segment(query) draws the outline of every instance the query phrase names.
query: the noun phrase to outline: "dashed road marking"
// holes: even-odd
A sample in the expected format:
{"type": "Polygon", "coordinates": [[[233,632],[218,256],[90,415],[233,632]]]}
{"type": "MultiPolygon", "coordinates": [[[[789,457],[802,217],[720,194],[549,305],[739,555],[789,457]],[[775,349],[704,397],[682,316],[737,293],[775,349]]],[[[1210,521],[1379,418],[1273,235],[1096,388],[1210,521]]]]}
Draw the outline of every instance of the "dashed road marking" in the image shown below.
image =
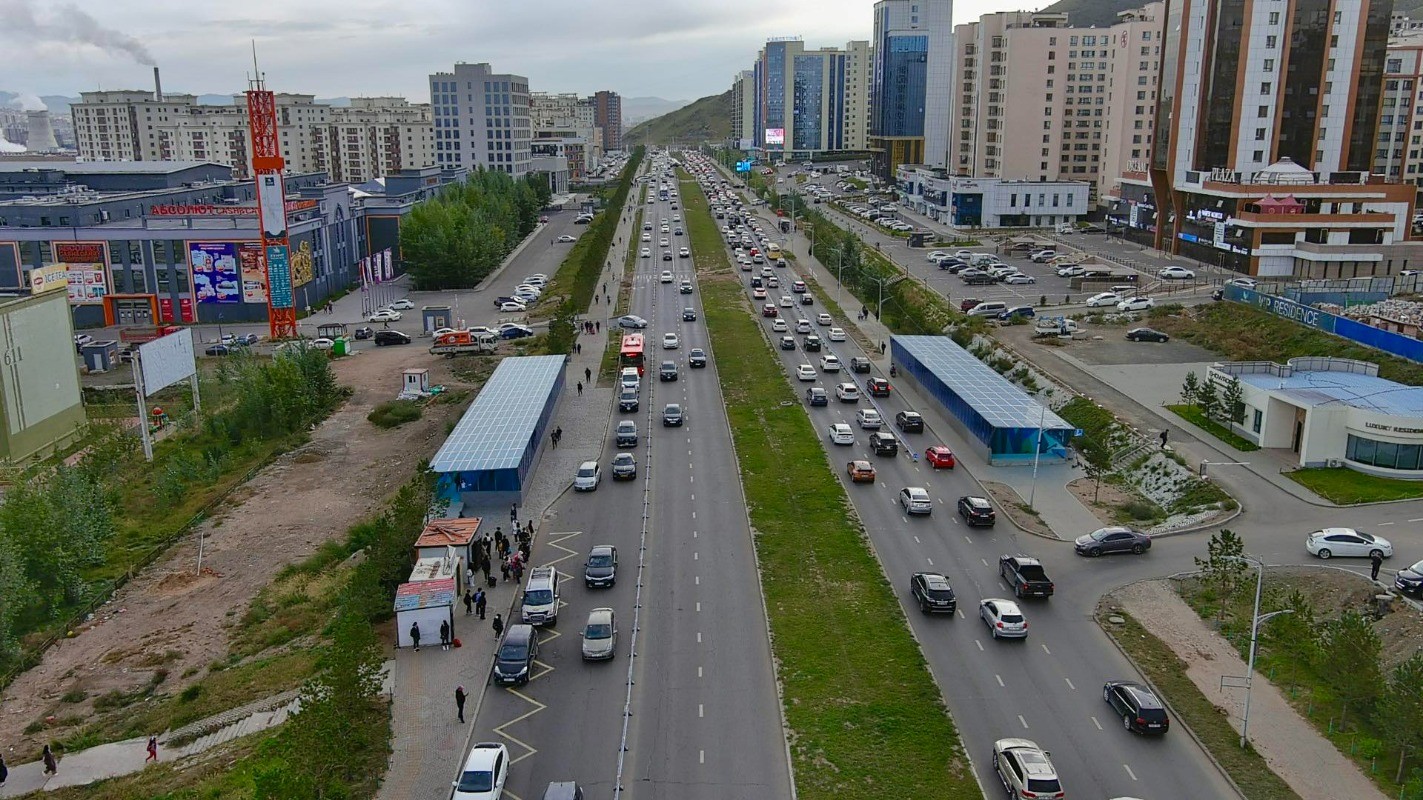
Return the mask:
{"type": "Polygon", "coordinates": [[[989,564],[986,559],[981,559],[981,561],[985,567],[989,566],[989,564]]]}
{"type": "Polygon", "coordinates": [[[701,605],[700,601],[696,601],[695,608],[695,609],[699,614],[701,610],[701,605]]]}
{"type": "Polygon", "coordinates": [[[1029,729],[1029,726],[1027,722],[1021,714],[1016,716],[1024,729],[1029,729]]]}
{"type": "Polygon", "coordinates": [[[1040,646],[1046,654],[1051,655],[1051,652],[1048,648],[1046,644],[1041,644],[1040,646]]]}
{"type": "Polygon", "coordinates": [[[698,703],[698,718],[704,718],[704,704],[698,703]]]}
{"type": "Polygon", "coordinates": [[[1128,764],[1123,764],[1123,766],[1128,775],[1132,778],[1133,781],[1137,781],[1138,779],[1128,764]]]}
{"type": "Polygon", "coordinates": [[[1095,716],[1091,716],[1090,718],[1094,725],[1099,731],[1103,730],[1102,726],[1095,716]]]}
{"type": "Polygon", "coordinates": [[[984,648],[980,640],[975,639],[975,643],[980,651],[984,651],[984,648]]]}
{"type": "Polygon", "coordinates": [[[703,642],[702,641],[702,632],[698,631],[696,634],[696,641],[699,643],[703,642]]]}
{"type": "Polygon", "coordinates": [[[1007,688],[1003,680],[1000,675],[996,674],[994,676],[996,680],[1000,687],[1007,688]]]}
{"type": "Polygon", "coordinates": [[[1075,691],[1076,687],[1070,679],[1071,678],[1064,677],[1065,681],[1071,690],[1075,691]]]}
{"type": "Polygon", "coordinates": [[[933,562],[931,558],[926,558],[926,560],[929,566],[933,566],[933,562]]]}

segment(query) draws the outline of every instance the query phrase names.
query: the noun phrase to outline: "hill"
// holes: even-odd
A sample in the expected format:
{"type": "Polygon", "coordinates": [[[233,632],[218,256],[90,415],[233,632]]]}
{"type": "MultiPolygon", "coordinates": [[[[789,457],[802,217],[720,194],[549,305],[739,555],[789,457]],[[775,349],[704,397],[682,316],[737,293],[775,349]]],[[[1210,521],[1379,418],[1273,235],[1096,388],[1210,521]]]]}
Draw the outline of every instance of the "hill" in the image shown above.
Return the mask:
{"type": "Polygon", "coordinates": [[[726,139],[730,134],[732,92],[729,90],[721,94],[701,98],[684,107],[637,125],[625,134],[625,138],[631,145],[650,143],[656,144],[697,143],[708,140],[719,141],[726,139]]]}
{"type": "Polygon", "coordinates": [[[670,100],[653,96],[644,96],[640,97],[625,97],[621,98],[622,115],[625,128],[630,128],[656,117],[670,113],[680,108],[687,106],[692,101],[684,100],[670,100]]]}
{"type": "Polygon", "coordinates": [[[1044,13],[1068,13],[1070,26],[1077,27],[1109,27],[1117,22],[1117,14],[1122,11],[1139,8],[1147,4],[1148,0],[1057,0],[1059,1],[1040,10],[1044,13]]]}

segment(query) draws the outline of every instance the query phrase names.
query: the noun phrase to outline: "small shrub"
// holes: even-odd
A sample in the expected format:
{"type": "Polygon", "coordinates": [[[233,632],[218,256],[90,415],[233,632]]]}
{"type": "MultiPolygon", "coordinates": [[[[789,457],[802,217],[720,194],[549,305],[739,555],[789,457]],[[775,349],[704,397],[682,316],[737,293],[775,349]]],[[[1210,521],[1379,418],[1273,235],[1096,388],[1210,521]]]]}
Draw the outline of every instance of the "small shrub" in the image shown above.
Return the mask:
{"type": "Polygon", "coordinates": [[[1122,510],[1133,519],[1141,521],[1149,520],[1154,518],[1159,514],[1156,508],[1153,504],[1143,501],[1131,501],[1122,506],[1122,510]]]}
{"type": "Polygon", "coordinates": [[[179,694],[179,703],[190,703],[198,699],[203,694],[203,686],[200,684],[195,684],[186,688],[179,694]]]}
{"type": "Polygon", "coordinates": [[[385,429],[391,429],[406,423],[415,421],[421,418],[422,412],[421,405],[414,401],[404,400],[396,400],[379,404],[369,413],[367,418],[372,424],[385,429]]]}
{"type": "Polygon", "coordinates": [[[67,692],[60,698],[61,702],[73,704],[81,702],[88,697],[88,693],[79,689],[74,689],[67,692]]]}

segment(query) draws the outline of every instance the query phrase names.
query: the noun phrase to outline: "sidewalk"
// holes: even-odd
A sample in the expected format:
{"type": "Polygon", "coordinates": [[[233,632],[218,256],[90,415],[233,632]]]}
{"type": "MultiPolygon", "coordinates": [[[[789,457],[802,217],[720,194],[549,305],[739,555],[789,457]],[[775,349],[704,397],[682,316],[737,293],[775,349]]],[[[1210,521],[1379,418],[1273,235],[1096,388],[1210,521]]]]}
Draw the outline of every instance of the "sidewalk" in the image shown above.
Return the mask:
{"type": "MultiPolygon", "coordinates": [[[[1250,743],[1275,773],[1305,800],[1385,800],[1385,796],[1354,764],[1298,714],[1276,687],[1259,674],[1251,693],[1250,743]]],[[[1127,586],[1114,595],[1127,613],[1167,644],[1186,665],[1186,674],[1210,701],[1224,710],[1235,730],[1240,731],[1245,696],[1244,689],[1221,689],[1221,678],[1246,676],[1247,666],[1233,646],[1215,632],[1163,581],[1148,581],[1127,586]]]]}

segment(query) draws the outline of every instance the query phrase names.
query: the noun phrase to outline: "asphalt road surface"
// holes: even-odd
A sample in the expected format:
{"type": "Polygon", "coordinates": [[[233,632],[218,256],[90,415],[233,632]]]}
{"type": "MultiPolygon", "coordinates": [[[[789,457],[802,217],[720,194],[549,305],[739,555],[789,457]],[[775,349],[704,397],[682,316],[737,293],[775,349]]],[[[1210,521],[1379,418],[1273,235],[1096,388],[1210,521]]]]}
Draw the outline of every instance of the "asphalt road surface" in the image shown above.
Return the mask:
{"type": "MultiPolygon", "coordinates": [[[[490,688],[476,721],[475,741],[505,741],[514,760],[507,789],[518,798],[539,798],[549,780],[578,780],[590,798],[612,798],[620,755],[624,758],[621,798],[705,800],[790,798],[791,784],[758,576],[713,357],[707,369],[689,370],[685,356],[692,347],[709,348],[698,296],[678,293],[681,279],[695,280],[693,260],[674,256],[691,237],[670,235],[674,261],[663,262],[658,255],[637,261],[631,312],[649,321],[641,406],[635,414],[609,410],[616,420],[636,419],[641,433],[636,481],[611,482],[608,465],[617,449],[610,438],[600,458],[606,478],[595,493],[567,493],[554,508],[555,530],[536,550],[534,564],[555,563],[563,579],[558,628],[544,631],[540,669],[528,685],[516,689],[490,688]],[[580,660],[580,630],[590,608],[613,607],[618,620],[618,652],[612,662],[592,663],[580,660]],[[613,544],[619,551],[618,581],[612,589],[585,589],[581,567],[590,546],[613,544]],[[682,427],[661,427],[661,408],[671,401],[682,404],[688,419],[682,427]],[[658,382],[658,366],[665,358],[679,364],[677,382],[658,382]],[[681,347],[663,350],[662,334],[677,332],[681,347]],[[631,696],[627,693],[628,665],[635,640],[631,696]],[[682,321],[682,308],[695,307],[698,321],[682,321]],[[621,753],[625,703],[628,710],[626,752],[621,753]],[[644,542],[641,596],[638,601],[639,553],[644,542]],[[664,268],[675,273],[673,283],[659,282],[664,268]],[[634,640],[634,611],[640,618],[634,640]]],[[[649,219],[665,218],[675,229],[670,201],[644,206],[649,219]]]]}

